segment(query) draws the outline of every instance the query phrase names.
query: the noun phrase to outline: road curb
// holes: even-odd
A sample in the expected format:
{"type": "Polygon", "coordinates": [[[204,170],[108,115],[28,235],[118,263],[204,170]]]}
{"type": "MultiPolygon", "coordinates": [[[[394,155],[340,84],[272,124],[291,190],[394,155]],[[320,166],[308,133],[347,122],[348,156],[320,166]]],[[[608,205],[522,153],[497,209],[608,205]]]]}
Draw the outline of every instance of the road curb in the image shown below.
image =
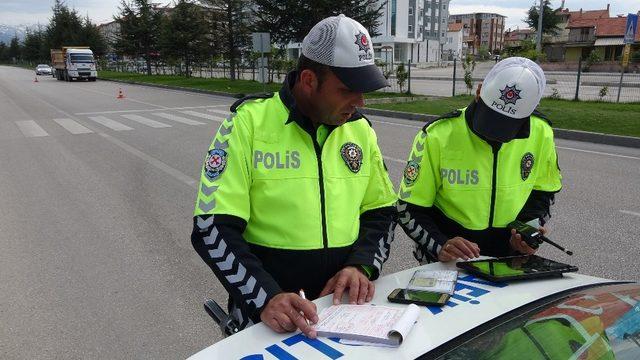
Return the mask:
{"type": "MultiPolygon", "coordinates": [[[[625,136],[613,135],[591,132],[554,128],[555,137],[570,140],[604,144],[636,148],[640,148],[640,138],[625,136]]],[[[438,115],[423,114],[368,108],[362,108],[358,110],[365,115],[373,115],[412,120],[424,122],[436,119],[438,115]]],[[[174,90],[236,98],[240,98],[245,96],[245,94],[235,94],[223,92],[198,89],[158,84],[136,82],[132,81],[109,79],[100,78],[102,80],[144,86],[154,87],[164,89],[174,90]]]]}
{"type": "Polygon", "coordinates": [[[190,88],[160,84],[147,83],[131,81],[114,79],[99,78],[99,80],[106,81],[136,85],[152,87],[171,90],[176,90],[197,93],[204,94],[221,96],[233,98],[242,98],[247,94],[239,93],[231,93],[209,90],[190,88]]]}
{"type": "MultiPolygon", "coordinates": [[[[640,148],[640,138],[627,136],[613,135],[591,132],[554,128],[554,137],[563,139],[603,144],[635,148],[640,148]]],[[[397,111],[385,110],[369,108],[363,108],[358,110],[365,115],[374,115],[381,116],[426,122],[437,118],[439,116],[433,115],[412,113],[397,111]]]]}

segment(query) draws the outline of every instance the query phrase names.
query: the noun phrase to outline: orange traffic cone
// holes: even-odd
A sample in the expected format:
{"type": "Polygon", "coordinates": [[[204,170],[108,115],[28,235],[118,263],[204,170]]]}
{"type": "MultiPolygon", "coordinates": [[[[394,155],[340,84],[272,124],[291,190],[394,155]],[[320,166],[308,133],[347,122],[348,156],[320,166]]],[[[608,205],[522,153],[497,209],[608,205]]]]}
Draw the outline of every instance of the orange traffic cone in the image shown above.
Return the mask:
{"type": "Polygon", "coordinates": [[[37,82],[35,83],[39,82],[38,77],[37,79],[37,74],[34,78],[34,81],[32,82],[37,82]]]}
{"type": "Polygon", "coordinates": [[[121,88],[119,88],[118,91],[117,99],[124,99],[125,97],[125,96],[121,88]]]}

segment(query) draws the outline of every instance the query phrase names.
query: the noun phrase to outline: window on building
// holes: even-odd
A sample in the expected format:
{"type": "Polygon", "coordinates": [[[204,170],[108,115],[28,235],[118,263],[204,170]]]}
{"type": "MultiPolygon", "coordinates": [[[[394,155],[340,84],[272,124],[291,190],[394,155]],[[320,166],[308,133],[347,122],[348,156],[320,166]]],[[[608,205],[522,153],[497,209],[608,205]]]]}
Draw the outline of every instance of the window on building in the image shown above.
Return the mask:
{"type": "Polygon", "coordinates": [[[413,27],[410,23],[408,26],[408,32],[411,32],[409,33],[413,32],[413,27]]]}
{"type": "Polygon", "coordinates": [[[396,33],[396,14],[397,0],[392,0],[391,3],[391,34],[393,37],[396,33]]]}
{"type": "Polygon", "coordinates": [[[435,14],[434,14],[437,18],[439,15],[439,10],[437,7],[435,10],[435,14]]]}
{"type": "Polygon", "coordinates": [[[408,12],[409,15],[413,15],[413,7],[409,7],[408,12]]]}

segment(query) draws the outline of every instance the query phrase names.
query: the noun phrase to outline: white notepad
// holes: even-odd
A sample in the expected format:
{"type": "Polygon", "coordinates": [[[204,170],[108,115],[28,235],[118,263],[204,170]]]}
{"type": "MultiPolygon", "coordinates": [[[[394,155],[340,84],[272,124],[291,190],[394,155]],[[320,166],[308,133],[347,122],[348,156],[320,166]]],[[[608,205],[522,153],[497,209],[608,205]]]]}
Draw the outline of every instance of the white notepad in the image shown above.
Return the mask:
{"type": "Polygon", "coordinates": [[[364,344],[376,345],[399,346],[411,330],[419,315],[419,308],[413,304],[401,308],[372,305],[368,304],[362,305],[334,305],[324,309],[319,315],[319,321],[314,327],[319,337],[338,337],[342,339],[358,341],[364,344]]]}

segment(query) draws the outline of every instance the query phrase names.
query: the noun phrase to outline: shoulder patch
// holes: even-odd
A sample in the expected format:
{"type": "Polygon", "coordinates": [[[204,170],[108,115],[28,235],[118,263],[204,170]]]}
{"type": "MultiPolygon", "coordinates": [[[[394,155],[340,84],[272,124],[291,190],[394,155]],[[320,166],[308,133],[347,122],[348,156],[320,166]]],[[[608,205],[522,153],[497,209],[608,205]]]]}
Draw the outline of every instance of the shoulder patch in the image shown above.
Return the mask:
{"type": "Polygon", "coordinates": [[[238,107],[239,107],[245,102],[249,100],[260,99],[266,99],[270,98],[274,96],[274,93],[260,93],[256,94],[253,94],[247,95],[241,98],[233,103],[230,108],[230,111],[235,113],[236,112],[238,107]]]}
{"type": "Polygon", "coordinates": [[[462,113],[462,111],[460,110],[454,110],[439,117],[432,120],[426,122],[422,129],[422,131],[426,132],[427,127],[440,120],[459,117],[462,113]]]}
{"type": "Polygon", "coordinates": [[[550,121],[546,115],[540,112],[536,109],[535,109],[532,114],[533,115],[540,118],[544,120],[551,126],[552,126],[552,122],[550,121]]]}

